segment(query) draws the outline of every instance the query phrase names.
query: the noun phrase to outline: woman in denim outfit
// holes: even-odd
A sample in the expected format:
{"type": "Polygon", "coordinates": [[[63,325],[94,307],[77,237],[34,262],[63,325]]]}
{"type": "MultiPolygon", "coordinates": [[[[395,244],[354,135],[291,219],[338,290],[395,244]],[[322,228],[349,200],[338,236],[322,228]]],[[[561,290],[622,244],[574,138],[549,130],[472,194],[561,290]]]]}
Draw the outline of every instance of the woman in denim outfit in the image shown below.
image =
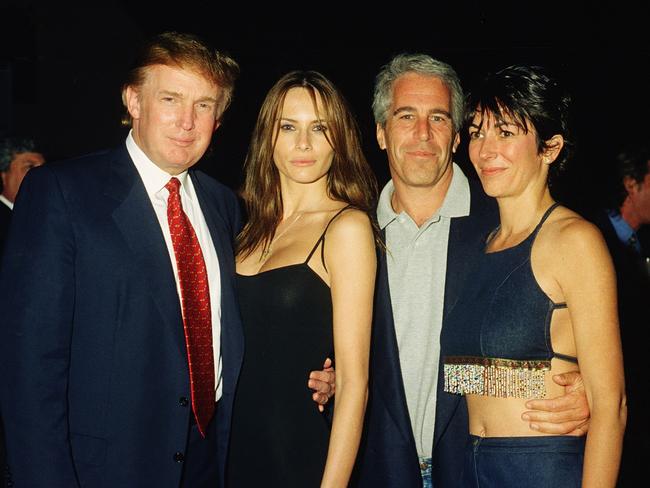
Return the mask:
{"type": "Polygon", "coordinates": [[[555,203],[549,190],[548,175],[565,163],[571,145],[567,123],[570,98],[558,83],[540,67],[512,66],[487,77],[468,100],[469,155],[487,194],[497,199],[501,224],[485,237],[485,253],[450,316],[442,337],[446,392],[466,395],[469,414],[470,440],[467,447],[462,487],[533,487],[616,486],[626,414],[622,360],[617,314],[614,270],[602,236],[596,228],[574,212],[555,203]],[[561,394],[550,376],[572,370],[578,362],[592,415],[587,438],[548,435],[533,431],[521,419],[527,399],[561,394]]]}

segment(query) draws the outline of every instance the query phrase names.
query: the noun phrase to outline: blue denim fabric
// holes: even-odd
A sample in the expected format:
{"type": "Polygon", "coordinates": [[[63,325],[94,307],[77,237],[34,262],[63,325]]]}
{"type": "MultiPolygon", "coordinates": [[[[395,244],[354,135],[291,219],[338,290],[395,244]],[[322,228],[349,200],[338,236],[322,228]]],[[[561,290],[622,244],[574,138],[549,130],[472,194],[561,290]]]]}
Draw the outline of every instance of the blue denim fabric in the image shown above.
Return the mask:
{"type": "Polygon", "coordinates": [[[550,325],[553,311],[566,305],[553,303],[540,287],[533,272],[530,259],[535,238],[547,215],[545,215],[533,232],[518,245],[501,251],[484,254],[480,257],[471,276],[465,283],[460,297],[446,318],[441,336],[442,356],[467,356],[521,360],[550,360],[554,355],[550,339],[550,325]]]}
{"type": "Polygon", "coordinates": [[[561,436],[514,437],[479,437],[470,435],[465,452],[465,459],[460,486],[467,488],[513,488],[517,487],[536,488],[580,488],[581,484],[585,437],[561,436]]]}
{"type": "Polygon", "coordinates": [[[432,479],[432,458],[428,457],[419,457],[419,462],[423,483],[423,488],[433,488],[432,479]]]}

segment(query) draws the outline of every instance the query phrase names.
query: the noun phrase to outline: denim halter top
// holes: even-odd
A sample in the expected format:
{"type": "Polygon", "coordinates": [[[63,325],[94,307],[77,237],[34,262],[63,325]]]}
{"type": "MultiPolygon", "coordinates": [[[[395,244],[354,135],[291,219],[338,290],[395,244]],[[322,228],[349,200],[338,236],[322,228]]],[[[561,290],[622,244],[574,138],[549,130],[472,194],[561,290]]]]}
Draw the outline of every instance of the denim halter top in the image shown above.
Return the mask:
{"type": "Polygon", "coordinates": [[[555,357],[576,362],[575,358],[553,353],[550,337],[550,324],[554,310],[567,307],[565,303],[553,303],[539,286],[534,276],[531,264],[531,250],[537,234],[552,211],[557,207],[556,203],[549,207],[531,234],[519,244],[501,251],[483,254],[466,283],[460,298],[445,320],[441,340],[444,359],[444,388],[447,392],[461,394],[476,394],[503,397],[540,398],[545,396],[544,374],[551,368],[551,359],[555,357]]]}

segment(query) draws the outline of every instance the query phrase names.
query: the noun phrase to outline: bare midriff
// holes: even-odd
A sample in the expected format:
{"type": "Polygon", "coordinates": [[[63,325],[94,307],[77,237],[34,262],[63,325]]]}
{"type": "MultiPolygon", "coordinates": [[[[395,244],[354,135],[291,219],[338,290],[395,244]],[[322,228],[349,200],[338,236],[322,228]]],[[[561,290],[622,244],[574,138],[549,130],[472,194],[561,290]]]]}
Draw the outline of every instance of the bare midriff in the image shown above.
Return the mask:
{"type": "MultiPolygon", "coordinates": [[[[469,415],[469,429],[471,434],[482,437],[504,437],[537,436],[549,435],[529,428],[529,422],[521,418],[522,414],[530,409],[525,406],[526,402],[532,399],[520,398],[507,398],[470,394],[466,395],[469,415]]],[[[577,365],[563,360],[553,359],[551,363],[551,370],[545,373],[546,399],[562,396],[565,392],[563,387],[553,382],[552,375],[577,370],[577,365]]]]}

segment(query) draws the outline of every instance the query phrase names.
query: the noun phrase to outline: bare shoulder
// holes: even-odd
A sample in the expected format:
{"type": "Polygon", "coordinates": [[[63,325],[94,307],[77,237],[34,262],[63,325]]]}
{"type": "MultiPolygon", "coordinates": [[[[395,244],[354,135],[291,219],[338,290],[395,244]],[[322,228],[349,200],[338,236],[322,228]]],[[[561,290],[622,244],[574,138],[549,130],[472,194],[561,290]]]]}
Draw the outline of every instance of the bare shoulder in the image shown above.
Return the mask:
{"type": "Polygon", "coordinates": [[[360,289],[374,289],[374,276],[376,265],[376,251],[372,224],[369,216],[363,211],[351,208],[339,214],[332,222],[327,232],[324,247],[325,261],[331,277],[331,283],[332,289],[344,289],[353,284],[360,289]],[[341,284],[341,280],[346,282],[341,284]]]}
{"type": "Polygon", "coordinates": [[[363,236],[372,233],[372,226],[369,215],[360,209],[350,208],[339,214],[331,223],[327,232],[328,239],[341,239],[346,240],[351,238],[363,236]]]}
{"type": "Polygon", "coordinates": [[[335,261],[345,268],[352,269],[370,257],[375,258],[375,241],[370,217],[363,211],[356,209],[347,209],[335,218],[327,231],[325,243],[325,257],[329,267],[331,262],[336,267],[335,261]]]}
{"type": "Polygon", "coordinates": [[[596,226],[575,212],[565,207],[559,207],[543,227],[539,235],[539,250],[545,255],[552,256],[552,260],[566,269],[572,268],[582,262],[589,261],[594,262],[602,259],[609,260],[609,254],[601,232],[596,226]]]}

